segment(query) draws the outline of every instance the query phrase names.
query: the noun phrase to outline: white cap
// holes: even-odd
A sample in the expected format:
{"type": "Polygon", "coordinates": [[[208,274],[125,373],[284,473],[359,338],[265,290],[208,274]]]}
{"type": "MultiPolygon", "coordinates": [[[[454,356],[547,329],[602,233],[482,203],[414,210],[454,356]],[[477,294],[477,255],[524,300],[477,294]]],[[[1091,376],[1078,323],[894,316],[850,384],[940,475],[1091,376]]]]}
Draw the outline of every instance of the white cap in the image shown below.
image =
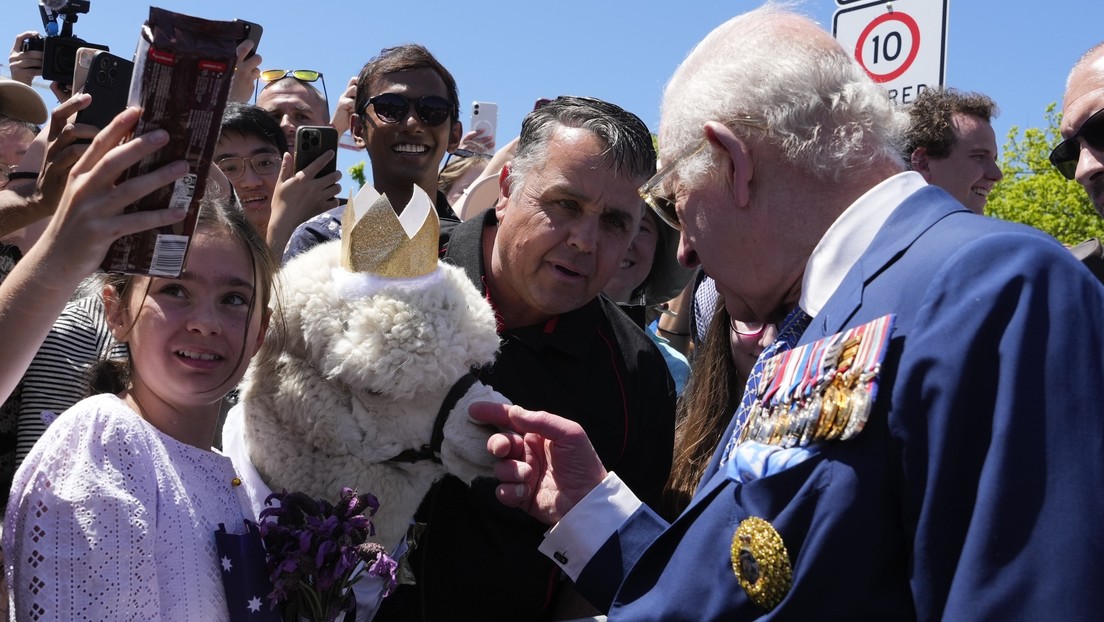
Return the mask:
{"type": "Polygon", "coordinates": [[[41,97],[29,86],[17,81],[8,78],[0,77],[0,114],[14,118],[21,121],[38,124],[44,124],[48,118],[48,110],[41,97]]]}

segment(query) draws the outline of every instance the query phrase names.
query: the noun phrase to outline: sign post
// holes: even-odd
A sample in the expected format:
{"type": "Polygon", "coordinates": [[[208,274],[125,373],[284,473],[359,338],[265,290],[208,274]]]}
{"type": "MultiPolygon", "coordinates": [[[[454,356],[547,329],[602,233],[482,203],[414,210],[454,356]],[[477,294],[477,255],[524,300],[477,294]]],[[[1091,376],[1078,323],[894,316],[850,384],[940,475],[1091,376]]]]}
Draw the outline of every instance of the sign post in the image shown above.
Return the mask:
{"type": "Polygon", "coordinates": [[[901,104],[911,103],[926,88],[943,86],[945,77],[947,31],[949,0],[901,0],[861,3],[857,0],[836,0],[840,7],[833,16],[833,35],[842,46],[851,53],[873,80],[885,87],[894,101],[901,104]]]}

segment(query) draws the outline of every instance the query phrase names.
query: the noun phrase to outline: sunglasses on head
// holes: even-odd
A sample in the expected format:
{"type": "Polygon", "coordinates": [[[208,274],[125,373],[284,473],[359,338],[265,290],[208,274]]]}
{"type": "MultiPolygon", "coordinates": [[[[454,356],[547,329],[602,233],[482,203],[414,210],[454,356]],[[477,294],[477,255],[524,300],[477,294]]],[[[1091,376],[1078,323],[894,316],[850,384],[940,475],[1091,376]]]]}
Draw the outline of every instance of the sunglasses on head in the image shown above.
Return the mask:
{"type": "Polygon", "coordinates": [[[458,148],[447,155],[443,165],[442,164],[442,169],[448,166],[449,163],[454,157],[462,159],[474,157],[489,160],[492,155],[480,153],[466,149],[458,148]]]}
{"type": "Polygon", "coordinates": [[[302,82],[311,83],[321,80],[323,93],[328,103],[328,96],[324,79],[322,72],[311,70],[298,69],[294,70],[274,69],[267,69],[260,72],[260,80],[266,84],[261,89],[265,88],[270,84],[288,77],[294,78],[302,82]]]}
{"type": "Polygon", "coordinates": [[[289,76],[305,82],[313,82],[317,81],[323,77],[322,73],[317,71],[298,69],[294,70],[274,69],[267,69],[260,72],[260,80],[267,82],[273,82],[289,76]]]}
{"type": "Polygon", "coordinates": [[[1104,109],[1101,109],[1090,116],[1081,126],[1074,135],[1061,141],[1052,151],[1049,157],[1050,161],[1067,180],[1074,180],[1081,150],[1079,139],[1083,139],[1088,145],[1097,150],[1104,151],[1104,109]]]}
{"type": "MultiPolygon", "coordinates": [[[[377,117],[383,122],[389,124],[402,122],[407,118],[411,105],[411,100],[404,96],[396,93],[384,93],[367,99],[361,110],[361,114],[366,114],[368,106],[373,106],[377,117]]],[[[414,109],[422,123],[428,126],[437,126],[450,119],[454,110],[452,104],[445,98],[433,95],[420,97],[413,102],[414,109]]]]}

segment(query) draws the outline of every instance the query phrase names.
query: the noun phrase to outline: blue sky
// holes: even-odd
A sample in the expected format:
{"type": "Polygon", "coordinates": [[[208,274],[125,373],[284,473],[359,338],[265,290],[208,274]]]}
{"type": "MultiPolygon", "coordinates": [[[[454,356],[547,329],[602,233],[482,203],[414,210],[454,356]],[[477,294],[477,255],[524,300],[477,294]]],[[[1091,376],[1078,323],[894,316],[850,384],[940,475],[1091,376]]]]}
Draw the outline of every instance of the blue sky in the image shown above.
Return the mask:
{"type": "MultiPolygon", "coordinates": [[[[452,71],[460,87],[461,117],[466,123],[473,99],[499,103],[499,144],[517,134],[522,118],[537,98],[568,94],[595,96],[612,101],[638,114],[653,131],[657,130],[662,89],[671,73],[698,40],[729,17],[759,5],[758,1],[559,0],[555,2],[443,2],[436,0],[358,3],[334,0],[161,0],[157,6],[212,19],[242,18],[261,23],[265,29],[260,48],[265,68],[305,68],[323,71],[332,101],[362,65],[384,47],[409,42],[423,43],[452,71]]],[[[1067,70],[1085,49],[1104,39],[1104,4],[1097,0],[950,0],[946,85],[985,93],[997,100],[1002,112],[994,124],[1001,145],[1010,126],[1041,126],[1046,105],[1061,100],[1067,70]]],[[[132,52],[149,6],[128,0],[91,0],[91,11],[75,24],[76,36],[107,45],[124,57],[132,52]]],[[[21,29],[41,29],[36,0],[5,0],[4,40],[12,40],[21,29]]],[[[826,0],[808,0],[799,7],[830,31],[836,3],[826,0]]],[[[342,170],[364,158],[361,153],[343,149],[338,159],[342,170]]]]}

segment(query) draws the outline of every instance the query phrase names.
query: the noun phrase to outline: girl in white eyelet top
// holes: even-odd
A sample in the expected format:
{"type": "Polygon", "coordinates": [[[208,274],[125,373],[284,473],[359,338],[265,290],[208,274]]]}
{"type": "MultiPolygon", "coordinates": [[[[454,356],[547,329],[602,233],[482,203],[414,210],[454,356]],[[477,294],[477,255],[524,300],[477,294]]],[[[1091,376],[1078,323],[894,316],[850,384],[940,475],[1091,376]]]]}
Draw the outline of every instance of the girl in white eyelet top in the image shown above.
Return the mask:
{"type": "Polygon", "coordinates": [[[129,379],[120,395],[100,394],[83,400],[56,418],[16,473],[2,535],[13,620],[228,620],[228,613],[213,533],[222,522],[230,533],[244,533],[243,518],[254,520],[229,458],[211,450],[221,398],[237,384],[264,337],[272,275],[270,252],[240,212],[226,200],[205,200],[181,277],[115,277],[103,290],[108,325],[117,340],[130,344],[129,379]]]}

